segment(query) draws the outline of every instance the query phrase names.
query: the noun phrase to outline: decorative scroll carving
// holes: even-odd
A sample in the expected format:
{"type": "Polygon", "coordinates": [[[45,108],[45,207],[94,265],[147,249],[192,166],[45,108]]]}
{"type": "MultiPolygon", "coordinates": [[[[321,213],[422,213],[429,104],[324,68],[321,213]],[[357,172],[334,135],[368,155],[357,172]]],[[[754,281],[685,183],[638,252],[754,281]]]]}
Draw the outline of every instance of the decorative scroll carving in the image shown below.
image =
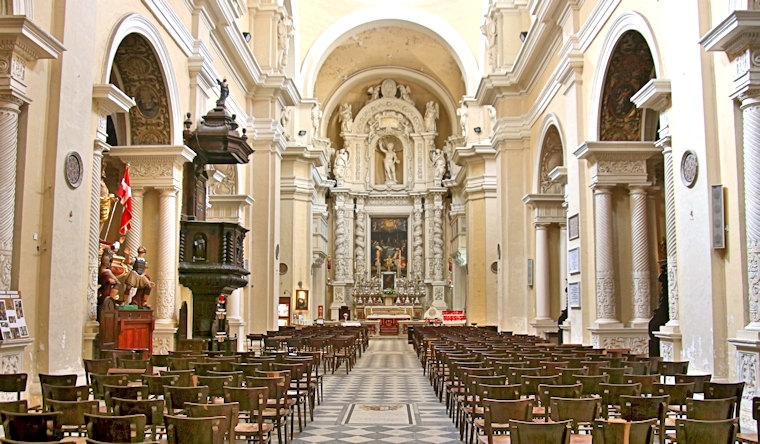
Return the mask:
{"type": "Polygon", "coordinates": [[[136,162],[130,164],[130,174],[135,177],[150,178],[172,177],[173,173],[173,165],[169,163],[145,162],[136,162]]]}
{"type": "Polygon", "coordinates": [[[214,169],[222,173],[224,177],[221,182],[215,182],[208,185],[208,195],[233,195],[237,194],[237,166],[233,164],[224,165],[223,163],[218,165],[214,165],[214,169]]]}
{"type": "Polygon", "coordinates": [[[660,341],[660,350],[663,360],[668,361],[674,361],[674,347],[672,342],[664,341],[660,341]]]}
{"type": "Polygon", "coordinates": [[[172,344],[171,343],[171,338],[162,336],[154,335],[153,342],[153,354],[168,354],[168,352],[171,348],[172,344]]]}
{"type": "MultiPolygon", "coordinates": [[[[743,407],[742,410],[746,409],[749,411],[748,407],[752,405],[752,400],[757,394],[758,362],[758,352],[749,352],[737,351],[737,369],[736,374],[738,379],[745,382],[741,403],[743,407]]],[[[741,415],[742,419],[742,425],[751,427],[755,425],[755,421],[749,421],[752,415],[741,415]]]]}
{"type": "Polygon", "coordinates": [[[599,335],[599,347],[604,348],[629,348],[633,354],[644,354],[648,353],[648,337],[644,335],[640,337],[634,336],[613,336],[599,335]]]}

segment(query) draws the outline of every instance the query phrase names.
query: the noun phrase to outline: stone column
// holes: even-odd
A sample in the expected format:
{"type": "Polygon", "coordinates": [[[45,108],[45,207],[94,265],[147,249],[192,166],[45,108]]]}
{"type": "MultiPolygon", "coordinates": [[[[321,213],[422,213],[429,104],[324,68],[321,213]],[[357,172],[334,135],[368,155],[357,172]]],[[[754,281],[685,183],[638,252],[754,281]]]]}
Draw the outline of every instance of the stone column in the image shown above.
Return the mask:
{"type": "Polygon", "coordinates": [[[433,281],[433,297],[432,306],[438,310],[444,310],[448,308],[445,299],[444,262],[443,256],[444,250],[443,213],[443,194],[437,193],[432,196],[432,202],[430,216],[432,227],[432,250],[431,277],[433,281]]]}
{"type": "Polygon", "coordinates": [[[649,244],[647,224],[647,192],[644,186],[631,186],[629,192],[631,208],[631,231],[632,243],[633,313],[632,327],[647,328],[651,317],[650,294],[651,284],[650,269],[649,244]]]}
{"type": "Polygon", "coordinates": [[[353,267],[355,276],[364,276],[366,267],[366,248],[367,244],[366,233],[366,222],[367,220],[363,197],[358,197],[356,201],[355,217],[354,256],[354,262],[353,267]]]}
{"type": "Polygon", "coordinates": [[[9,96],[2,96],[0,100],[0,214],[3,214],[0,218],[0,290],[11,290],[11,276],[15,213],[17,153],[18,149],[18,122],[22,101],[9,96]]]}
{"type": "Polygon", "coordinates": [[[335,217],[334,226],[334,255],[332,261],[335,279],[333,286],[333,300],[330,307],[332,320],[338,319],[340,306],[348,305],[348,297],[346,285],[346,281],[353,267],[348,265],[352,263],[350,245],[348,237],[349,227],[349,221],[347,221],[346,214],[350,212],[347,207],[348,193],[336,193],[334,200],[334,213],[335,217]]]}
{"type": "Polygon", "coordinates": [[[612,204],[612,190],[607,186],[594,185],[595,213],[594,217],[596,242],[595,248],[596,260],[596,291],[597,325],[610,324],[621,324],[617,316],[617,294],[616,281],[614,273],[615,267],[615,257],[613,249],[612,204]]]}
{"type": "Polygon", "coordinates": [[[567,230],[566,223],[559,224],[559,240],[560,244],[559,251],[559,269],[560,271],[558,275],[560,294],[560,310],[567,308],[567,294],[565,290],[567,285],[567,230]]]}
{"type": "Polygon", "coordinates": [[[549,320],[551,312],[550,290],[549,261],[548,228],[548,224],[535,223],[536,246],[535,273],[536,322],[549,320]]]}
{"type": "MultiPolygon", "coordinates": [[[[100,198],[101,176],[103,153],[108,150],[108,145],[99,141],[94,142],[93,157],[93,163],[91,173],[91,182],[90,199],[91,203],[90,214],[90,224],[88,248],[88,278],[87,301],[87,315],[88,323],[95,322],[97,317],[97,296],[99,264],[100,254],[99,256],[100,208],[100,198]]],[[[85,347],[85,352],[90,351],[85,347]]]]}
{"type": "Polygon", "coordinates": [[[154,281],[156,285],[154,290],[155,296],[154,303],[156,324],[154,332],[154,353],[164,354],[169,350],[174,348],[174,335],[176,331],[175,312],[175,295],[177,264],[176,248],[177,242],[176,238],[178,230],[176,225],[177,213],[177,189],[173,187],[160,188],[159,215],[159,233],[158,237],[159,249],[157,260],[157,272],[154,281]]]}

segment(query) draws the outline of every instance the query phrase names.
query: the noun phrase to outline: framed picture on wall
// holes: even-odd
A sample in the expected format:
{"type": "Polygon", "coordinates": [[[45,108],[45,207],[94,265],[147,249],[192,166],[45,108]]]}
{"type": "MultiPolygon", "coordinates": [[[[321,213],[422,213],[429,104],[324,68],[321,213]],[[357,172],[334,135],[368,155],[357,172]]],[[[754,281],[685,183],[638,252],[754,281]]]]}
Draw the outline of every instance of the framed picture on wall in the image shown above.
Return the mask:
{"type": "Polygon", "coordinates": [[[574,282],[568,284],[568,295],[567,293],[568,301],[568,308],[581,308],[580,286],[580,282],[574,282]]]}
{"type": "Polygon", "coordinates": [[[579,214],[574,215],[569,217],[567,222],[568,240],[573,240],[579,238],[579,214]]]}
{"type": "Polygon", "coordinates": [[[580,266],[579,247],[576,247],[569,250],[567,254],[567,272],[570,274],[575,274],[580,273],[580,266]]]}

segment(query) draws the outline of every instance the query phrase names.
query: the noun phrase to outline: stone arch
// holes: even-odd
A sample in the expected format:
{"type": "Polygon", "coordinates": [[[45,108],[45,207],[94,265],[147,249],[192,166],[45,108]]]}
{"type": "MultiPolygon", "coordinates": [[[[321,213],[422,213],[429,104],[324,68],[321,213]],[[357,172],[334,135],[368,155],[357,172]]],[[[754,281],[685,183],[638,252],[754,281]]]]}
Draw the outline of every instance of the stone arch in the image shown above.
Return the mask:
{"type": "MultiPolygon", "coordinates": [[[[592,95],[589,105],[590,116],[588,132],[589,140],[602,140],[601,133],[601,127],[602,111],[609,70],[612,66],[615,55],[622,37],[627,33],[633,31],[637,33],[645,44],[649,52],[653,70],[651,79],[664,72],[659,49],[650,24],[642,15],[634,12],[627,12],[620,15],[612,24],[610,29],[603,42],[600,54],[598,67],[594,75],[592,90],[592,95]]],[[[638,91],[637,89],[631,93],[631,95],[638,91]]]]}
{"type": "MultiPolygon", "coordinates": [[[[150,123],[151,127],[160,126],[165,140],[152,144],[182,145],[182,114],[179,108],[179,90],[168,49],[155,25],[145,18],[136,14],[131,14],[124,17],[115,27],[109,39],[107,58],[102,74],[102,84],[111,83],[116,70],[118,75],[118,58],[124,54],[118,53],[126,38],[133,39],[143,44],[143,56],[152,60],[150,67],[156,75],[155,81],[159,85],[142,85],[134,81],[134,91],[124,90],[128,95],[136,97],[141,87],[146,87],[142,90],[146,97],[151,97],[151,89],[158,100],[164,103],[164,108],[158,112],[162,116],[150,123]]],[[[139,104],[130,113],[130,120],[133,120],[133,113],[140,113],[139,104]]],[[[132,81],[125,79],[121,75],[121,81],[132,81]]],[[[149,133],[145,138],[153,137],[149,133]]]]}
{"type": "Polygon", "coordinates": [[[468,95],[474,95],[483,70],[478,64],[476,58],[463,38],[450,24],[429,12],[403,6],[391,8],[383,6],[377,6],[359,10],[343,17],[334,23],[317,38],[304,58],[301,71],[303,75],[301,82],[305,97],[313,97],[315,82],[321,66],[344,35],[362,31],[378,25],[381,20],[385,25],[391,20],[402,26],[407,26],[422,30],[440,40],[449,47],[453,57],[459,65],[468,95]]]}
{"type": "Polygon", "coordinates": [[[540,133],[541,135],[536,149],[535,170],[535,179],[534,186],[537,194],[564,194],[561,186],[549,180],[548,175],[551,170],[558,166],[563,166],[565,163],[565,146],[560,124],[556,115],[551,114],[544,119],[540,133]]]}

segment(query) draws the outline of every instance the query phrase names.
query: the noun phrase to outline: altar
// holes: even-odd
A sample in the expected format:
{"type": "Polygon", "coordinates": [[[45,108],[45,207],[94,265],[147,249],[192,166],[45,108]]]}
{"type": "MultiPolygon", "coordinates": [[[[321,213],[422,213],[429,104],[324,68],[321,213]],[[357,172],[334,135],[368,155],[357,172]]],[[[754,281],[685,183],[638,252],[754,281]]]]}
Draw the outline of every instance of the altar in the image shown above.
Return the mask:
{"type": "Polygon", "coordinates": [[[399,321],[408,321],[412,319],[413,311],[413,307],[397,306],[373,306],[364,308],[366,320],[378,320],[380,324],[379,331],[379,335],[392,335],[397,336],[399,333],[399,321]]]}

